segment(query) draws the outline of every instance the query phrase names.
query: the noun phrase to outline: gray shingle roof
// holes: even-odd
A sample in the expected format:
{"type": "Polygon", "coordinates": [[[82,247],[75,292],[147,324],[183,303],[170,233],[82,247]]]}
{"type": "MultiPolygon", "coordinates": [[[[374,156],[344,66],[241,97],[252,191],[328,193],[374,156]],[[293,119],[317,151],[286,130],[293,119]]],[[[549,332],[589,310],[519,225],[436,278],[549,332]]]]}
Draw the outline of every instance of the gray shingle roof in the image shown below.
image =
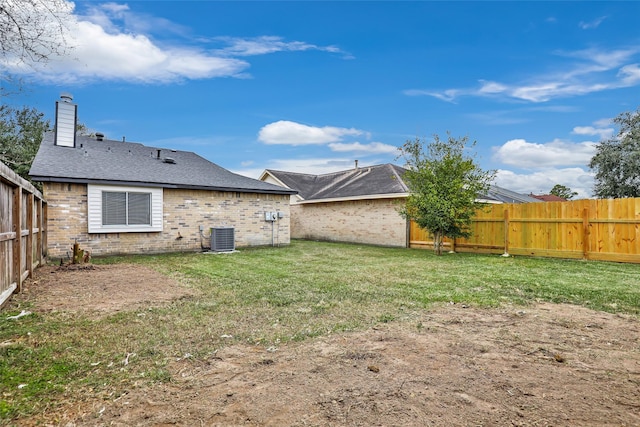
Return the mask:
{"type": "Polygon", "coordinates": [[[94,137],[77,136],[76,148],[54,146],[54,132],[48,132],[45,136],[30,170],[30,175],[34,180],[52,182],[70,182],[157,186],[167,188],[181,188],[278,194],[295,194],[295,191],[233,173],[191,152],[150,147],[142,144],[109,140],[97,141],[94,137]],[[166,158],[174,159],[175,163],[167,163],[166,158]]]}
{"type": "MultiPolygon", "coordinates": [[[[279,180],[288,187],[298,191],[298,195],[306,201],[327,199],[371,196],[383,194],[398,194],[398,196],[406,195],[409,191],[402,178],[406,169],[392,164],[384,164],[360,168],[320,175],[316,175],[282,171],[267,169],[267,172],[279,180]]],[[[540,200],[497,186],[491,186],[487,193],[478,197],[485,200],[507,203],[519,203],[540,202],[540,200]]]]}
{"type": "Polygon", "coordinates": [[[327,174],[317,175],[280,171],[267,169],[268,172],[290,188],[297,190],[299,195],[305,200],[343,198],[385,194],[407,193],[408,190],[401,177],[405,170],[398,166],[390,164],[383,164],[369,167],[363,167],[327,174]]]}
{"type": "Polygon", "coordinates": [[[504,203],[537,203],[542,201],[524,194],[518,193],[498,186],[492,185],[489,189],[486,194],[481,197],[486,200],[493,200],[498,201],[504,203]]]}

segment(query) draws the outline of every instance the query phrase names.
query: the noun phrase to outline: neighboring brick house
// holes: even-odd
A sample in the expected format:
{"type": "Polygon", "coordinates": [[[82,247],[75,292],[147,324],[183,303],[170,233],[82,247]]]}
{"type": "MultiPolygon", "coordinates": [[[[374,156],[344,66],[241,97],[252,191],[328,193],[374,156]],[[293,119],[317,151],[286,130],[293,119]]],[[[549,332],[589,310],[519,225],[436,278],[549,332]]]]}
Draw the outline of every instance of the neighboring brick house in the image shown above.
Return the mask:
{"type": "Polygon", "coordinates": [[[261,176],[260,180],[297,190],[298,194],[291,196],[291,229],[293,238],[336,241],[403,247],[407,247],[407,221],[398,214],[399,205],[408,194],[408,190],[401,177],[405,169],[391,164],[385,164],[370,167],[356,168],[350,170],[320,175],[316,175],[270,170],[265,170],[261,176]]]}
{"type": "MultiPolygon", "coordinates": [[[[356,167],[352,169],[333,173],[318,175],[281,171],[266,169],[259,178],[263,181],[296,190],[297,194],[291,196],[291,238],[336,241],[402,247],[409,247],[409,223],[398,212],[409,193],[408,188],[402,178],[406,169],[392,164],[383,164],[367,167],[356,167]]],[[[478,199],[488,203],[509,203],[540,202],[536,199],[493,185],[488,192],[478,199]]]]}
{"type": "Polygon", "coordinates": [[[46,134],[30,170],[31,178],[43,183],[43,194],[48,206],[47,236],[49,257],[67,257],[75,241],[94,255],[196,251],[210,248],[210,228],[217,228],[222,239],[232,239],[232,247],[290,244],[290,217],[289,198],[295,191],[235,174],[191,152],[151,147],[142,144],[104,139],[100,133],[95,137],[75,135],[76,106],[67,99],[56,104],[56,131],[46,134]]]}

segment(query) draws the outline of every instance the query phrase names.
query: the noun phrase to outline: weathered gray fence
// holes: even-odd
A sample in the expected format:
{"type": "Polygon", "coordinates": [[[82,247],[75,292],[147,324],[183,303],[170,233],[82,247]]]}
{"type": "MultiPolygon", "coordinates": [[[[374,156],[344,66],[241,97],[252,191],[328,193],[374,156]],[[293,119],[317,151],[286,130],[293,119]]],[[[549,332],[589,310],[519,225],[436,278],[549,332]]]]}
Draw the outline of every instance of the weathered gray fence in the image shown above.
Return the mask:
{"type": "Polygon", "coordinates": [[[45,261],[46,255],[46,204],[41,193],[31,184],[19,176],[0,161],[0,307],[6,302],[13,293],[21,291],[24,280],[31,276],[34,269],[45,261]]]}

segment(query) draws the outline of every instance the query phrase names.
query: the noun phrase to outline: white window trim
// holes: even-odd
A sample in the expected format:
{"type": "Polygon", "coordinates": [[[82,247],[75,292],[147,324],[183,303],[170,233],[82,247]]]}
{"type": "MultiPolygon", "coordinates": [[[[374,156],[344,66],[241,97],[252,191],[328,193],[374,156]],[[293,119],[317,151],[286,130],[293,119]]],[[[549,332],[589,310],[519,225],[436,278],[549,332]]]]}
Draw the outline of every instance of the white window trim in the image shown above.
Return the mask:
{"type": "Polygon", "coordinates": [[[88,221],[88,233],[118,233],[141,232],[161,232],[163,229],[163,192],[162,188],[139,187],[129,186],[95,185],[89,183],[87,187],[88,221]],[[115,192],[139,192],[151,194],[151,225],[102,225],[102,191],[115,192]]]}

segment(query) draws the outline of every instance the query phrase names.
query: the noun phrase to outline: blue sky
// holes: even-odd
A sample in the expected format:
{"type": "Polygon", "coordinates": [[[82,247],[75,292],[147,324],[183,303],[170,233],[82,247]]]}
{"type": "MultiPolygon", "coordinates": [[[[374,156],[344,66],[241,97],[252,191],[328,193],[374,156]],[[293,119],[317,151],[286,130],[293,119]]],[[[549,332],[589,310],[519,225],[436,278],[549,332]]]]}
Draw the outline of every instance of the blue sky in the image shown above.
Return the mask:
{"type": "Polygon", "coordinates": [[[483,168],[498,170],[496,184],[521,192],[547,193],[555,184],[563,184],[589,198],[594,180],[587,166],[597,142],[617,131],[610,120],[623,111],[635,111],[640,105],[640,2],[549,2],[313,1],[259,2],[237,1],[155,1],[103,2],[72,2],[73,18],[67,24],[67,39],[74,47],[66,57],[53,58],[46,66],[5,62],[5,69],[27,82],[22,93],[3,99],[9,104],[34,106],[52,118],[55,102],[63,91],[73,93],[81,122],[111,138],[195,152],[227,169],[256,178],[266,168],[312,173],[324,173],[351,168],[357,158],[362,166],[396,161],[397,147],[409,139],[451,135],[477,141],[477,158],[483,168]]]}

